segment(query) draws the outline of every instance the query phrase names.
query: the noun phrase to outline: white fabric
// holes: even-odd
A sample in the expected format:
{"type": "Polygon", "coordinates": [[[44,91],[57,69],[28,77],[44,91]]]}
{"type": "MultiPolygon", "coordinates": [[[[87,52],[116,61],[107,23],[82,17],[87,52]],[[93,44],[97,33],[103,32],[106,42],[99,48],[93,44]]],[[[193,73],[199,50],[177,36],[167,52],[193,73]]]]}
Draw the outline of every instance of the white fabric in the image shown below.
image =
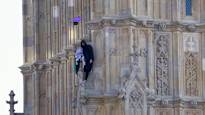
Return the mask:
{"type": "Polygon", "coordinates": [[[83,60],[83,56],[84,58],[83,53],[83,49],[80,47],[76,49],[75,56],[76,61],[83,60]]]}

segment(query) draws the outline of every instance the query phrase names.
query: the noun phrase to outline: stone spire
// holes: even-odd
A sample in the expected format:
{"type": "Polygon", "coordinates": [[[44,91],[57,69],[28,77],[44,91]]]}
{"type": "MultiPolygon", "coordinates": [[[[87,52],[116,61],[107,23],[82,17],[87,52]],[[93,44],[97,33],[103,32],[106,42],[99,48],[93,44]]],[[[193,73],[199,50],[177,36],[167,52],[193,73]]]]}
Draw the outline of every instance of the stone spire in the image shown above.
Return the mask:
{"type": "Polygon", "coordinates": [[[24,113],[15,113],[14,105],[18,103],[18,101],[14,101],[15,92],[14,94],[13,90],[12,89],[9,95],[10,97],[10,101],[6,101],[6,104],[7,102],[10,106],[10,110],[8,111],[10,111],[10,115],[24,115],[24,113]]]}
{"type": "Polygon", "coordinates": [[[10,111],[10,115],[15,115],[14,111],[15,113],[14,105],[18,103],[18,101],[14,101],[14,99],[15,93],[12,91],[14,90],[12,90],[9,95],[10,97],[10,101],[6,101],[6,104],[7,102],[10,106],[10,110],[8,111],[10,111]]]}

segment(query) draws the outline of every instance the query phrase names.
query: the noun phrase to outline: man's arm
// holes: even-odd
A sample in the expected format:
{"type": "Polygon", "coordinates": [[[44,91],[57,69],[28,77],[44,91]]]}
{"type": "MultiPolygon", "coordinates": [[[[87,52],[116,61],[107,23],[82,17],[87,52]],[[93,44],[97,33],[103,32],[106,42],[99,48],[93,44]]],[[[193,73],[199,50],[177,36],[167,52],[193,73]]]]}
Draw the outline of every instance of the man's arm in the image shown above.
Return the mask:
{"type": "Polygon", "coordinates": [[[89,47],[90,51],[90,58],[92,61],[93,63],[94,59],[94,55],[92,46],[90,44],[90,49],[89,47]]]}

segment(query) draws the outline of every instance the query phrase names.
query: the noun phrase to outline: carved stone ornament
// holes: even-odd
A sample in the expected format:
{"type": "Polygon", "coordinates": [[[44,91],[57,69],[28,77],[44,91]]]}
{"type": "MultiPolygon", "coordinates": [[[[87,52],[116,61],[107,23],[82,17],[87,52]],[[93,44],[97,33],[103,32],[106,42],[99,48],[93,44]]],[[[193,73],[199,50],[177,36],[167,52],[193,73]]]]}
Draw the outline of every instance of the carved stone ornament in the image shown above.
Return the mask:
{"type": "MultiPolygon", "coordinates": [[[[145,100],[146,93],[144,92],[145,90],[145,86],[143,82],[143,81],[140,80],[138,76],[138,72],[136,70],[132,70],[132,71],[129,78],[125,81],[124,85],[119,92],[119,93],[118,97],[124,100],[122,101],[125,101],[126,105],[125,107],[127,108],[126,111],[127,109],[127,114],[125,115],[136,115],[137,112],[138,114],[139,115],[144,115],[144,112],[147,108],[144,106],[145,102],[146,98],[145,100]]],[[[150,93],[151,95],[151,92],[150,93]]]]}
{"type": "Polygon", "coordinates": [[[158,31],[165,31],[167,27],[166,24],[167,23],[162,22],[158,24],[158,31]]]}
{"type": "Polygon", "coordinates": [[[25,65],[27,64],[20,66],[19,68],[21,69],[21,73],[24,75],[31,75],[33,71],[32,68],[32,66],[30,65],[25,65]]]}
{"type": "Polygon", "coordinates": [[[192,33],[186,33],[183,35],[184,43],[184,70],[185,88],[185,95],[190,96],[197,96],[199,95],[199,91],[198,82],[200,81],[199,78],[200,77],[199,72],[198,70],[200,69],[199,66],[199,59],[198,61],[199,53],[199,35],[192,33]]]}
{"type": "Polygon", "coordinates": [[[87,23],[89,31],[90,30],[95,30],[99,29],[103,27],[103,25],[101,21],[92,21],[94,22],[89,22],[87,23]]]}
{"type": "Polygon", "coordinates": [[[155,100],[156,97],[154,89],[146,88],[145,91],[146,95],[148,100],[152,101],[155,100]]]}
{"type": "Polygon", "coordinates": [[[144,98],[142,93],[135,85],[135,89],[130,92],[129,97],[129,107],[130,111],[129,109],[129,115],[136,115],[134,114],[138,113],[138,115],[143,115],[144,102],[144,98]]]}
{"type": "Polygon", "coordinates": [[[168,105],[169,103],[169,101],[165,99],[164,98],[161,102],[162,105],[168,105]]]}
{"type": "Polygon", "coordinates": [[[36,62],[31,65],[33,70],[40,71],[46,70],[49,69],[50,65],[46,62],[36,62]]]}
{"type": "MultiPolygon", "coordinates": [[[[133,53],[129,55],[131,56],[136,57],[147,57],[148,53],[148,50],[145,48],[140,48],[139,50],[135,49],[137,50],[133,53]]],[[[135,47],[134,45],[133,47],[135,47]]]]}
{"type": "Polygon", "coordinates": [[[85,105],[87,104],[88,100],[86,97],[82,96],[80,99],[80,104],[85,105]]]}
{"type": "Polygon", "coordinates": [[[120,88],[118,95],[118,99],[119,98],[123,100],[125,99],[126,93],[126,89],[124,88],[120,88]]]}
{"type": "Polygon", "coordinates": [[[194,109],[189,110],[189,109],[185,111],[184,114],[185,115],[203,115],[202,112],[203,111],[197,110],[192,110],[194,109]]]}
{"type": "Polygon", "coordinates": [[[197,53],[190,52],[186,52],[185,55],[185,91],[187,96],[198,96],[198,89],[197,85],[198,81],[197,81],[199,76],[198,73],[198,71],[196,71],[200,68],[198,68],[197,53]]]}
{"type": "Polygon", "coordinates": [[[190,104],[193,106],[197,106],[198,104],[199,103],[195,100],[191,100],[193,101],[190,101],[190,104]]]}
{"type": "Polygon", "coordinates": [[[191,24],[187,26],[187,29],[191,32],[197,31],[196,30],[196,26],[192,24],[191,24]]]}
{"type": "Polygon", "coordinates": [[[164,95],[169,95],[169,91],[170,87],[169,82],[169,41],[167,36],[165,35],[160,35],[156,40],[156,47],[155,51],[156,55],[155,62],[155,67],[156,75],[155,73],[156,78],[155,76],[156,93],[159,95],[166,96],[164,95]]]}
{"type": "Polygon", "coordinates": [[[184,38],[184,51],[187,52],[187,51],[194,52],[198,52],[199,50],[199,40],[195,37],[194,39],[194,36],[190,35],[186,36],[184,38]]]}

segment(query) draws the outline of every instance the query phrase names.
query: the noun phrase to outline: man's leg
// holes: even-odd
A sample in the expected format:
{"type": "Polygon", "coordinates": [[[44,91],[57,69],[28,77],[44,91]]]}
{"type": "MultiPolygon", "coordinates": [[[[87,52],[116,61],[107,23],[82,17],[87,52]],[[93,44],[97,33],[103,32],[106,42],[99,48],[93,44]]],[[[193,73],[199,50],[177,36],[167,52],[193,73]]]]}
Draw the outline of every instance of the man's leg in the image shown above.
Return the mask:
{"type": "Polygon", "coordinates": [[[86,71],[85,74],[85,80],[87,81],[89,73],[89,71],[86,71]]]}
{"type": "Polygon", "coordinates": [[[93,63],[92,65],[92,63],[87,63],[85,74],[85,80],[87,80],[90,72],[92,68],[93,63]]]}
{"type": "Polygon", "coordinates": [[[89,62],[86,62],[85,66],[84,67],[84,76],[83,80],[87,80],[90,72],[92,68],[93,64],[89,62]]]}
{"type": "Polygon", "coordinates": [[[76,62],[76,75],[78,73],[80,66],[80,60],[76,62]]]}

